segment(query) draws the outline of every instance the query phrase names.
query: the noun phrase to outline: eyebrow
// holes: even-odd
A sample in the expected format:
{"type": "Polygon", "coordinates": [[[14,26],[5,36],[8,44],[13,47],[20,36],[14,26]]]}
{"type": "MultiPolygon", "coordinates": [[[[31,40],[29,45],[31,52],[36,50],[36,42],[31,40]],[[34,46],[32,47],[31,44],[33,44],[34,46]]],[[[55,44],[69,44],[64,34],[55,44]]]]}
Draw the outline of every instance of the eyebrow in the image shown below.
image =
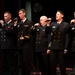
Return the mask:
{"type": "Polygon", "coordinates": [[[6,17],[8,16],[3,16],[6,17]]]}

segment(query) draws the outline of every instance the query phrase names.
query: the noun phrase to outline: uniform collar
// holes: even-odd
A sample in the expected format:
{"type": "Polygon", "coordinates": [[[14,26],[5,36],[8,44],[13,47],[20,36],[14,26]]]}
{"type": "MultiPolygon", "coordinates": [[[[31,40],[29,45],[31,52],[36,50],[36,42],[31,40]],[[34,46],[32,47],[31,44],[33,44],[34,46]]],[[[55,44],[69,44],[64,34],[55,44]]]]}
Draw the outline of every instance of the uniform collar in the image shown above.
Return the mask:
{"type": "Polygon", "coordinates": [[[60,22],[57,21],[57,24],[61,24],[63,21],[63,20],[60,22]]]}
{"type": "Polygon", "coordinates": [[[22,21],[23,23],[28,19],[26,18],[23,20],[22,21]]]}
{"type": "Polygon", "coordinates": [[[8,24],[13,20],[10,20],[6,23],[8,24]]]}

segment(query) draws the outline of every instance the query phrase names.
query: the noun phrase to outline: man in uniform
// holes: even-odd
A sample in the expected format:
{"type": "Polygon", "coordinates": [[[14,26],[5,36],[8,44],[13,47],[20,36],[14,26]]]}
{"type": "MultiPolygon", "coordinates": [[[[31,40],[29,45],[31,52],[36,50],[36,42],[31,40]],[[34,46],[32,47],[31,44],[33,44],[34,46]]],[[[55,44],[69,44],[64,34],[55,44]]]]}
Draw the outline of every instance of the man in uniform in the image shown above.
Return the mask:
{"type": "MultiPolygon", "coordinates": [[[[70,37],[69,48],[71,52],[70,51],[71,55],[72,58],[70,59],[73,61],[71,61],[73,65],[75,65],[75,58],[74,60],[75,54],[75,19],[72,19],[70,23],[70,37]]],[[[75,67],[75,66],[74,66],[74,67],[75,67]]]]}
{"type": "Polygon", "coordinates": [[[56,20],[58,21],[51,23],[50,27],[49,25],[47,25],[46,32],[47,33],[51,33],[52,38],[51,39],[50,43],[49,44],[49,49],[51,49],[47,51],[50,53],[50,59],[51,71],[51,75],[56,75],[56,68],[58,61],[59,63],[61,74],[62,75],[66,75],[66,68],[64,58],[64,53],[67,53],[68,39],[68,34],[69,24],[68,23],[63,21],[63,19],[64,15],[62,11],[57,11],[56,16],[56,20]]]}
{"type": "Polygon", "coordinates": [[[18,48],[19,54],[19,58],[21,69],[21,74],[24,75],[30,75],[30,52],[31,48],[30,50],[31,46],[30,44],[31,36],[30,38],[31,28],[32,24],[33,25],[32,21],[28,20],[26,17],[26,10],[24,9],[20,9],[19,12],[19,18],[21,19],[20,23],[19,21],[17,25],[17,20],[14,24],[15,28],[17,27],[18,37],[18,48]]]}
{"type": "Polygon", "coordinates": [[[41,16],[40,19],[40,23],[36,23],[33,28],[34,31],[36,35],[36,39],[35,48],[35,54],[36,58],[37,68],[38,69],[41,71],[42,75],[49,75],[50,73],[50,69],[47,68],[49,67],[50,68],[48,64],[48,57],[47,53],[48,55],[47,49],[48,51],[48,34],[45,33],[45,32],[47,21],[48,18],[45,16],[41,16]]]}
{"type": "Polygon", "coordinates": [[[0,20],[1,26],[2,24],[1,31],[1,41],[0,39],[1,43],[1,49],[3,53],[4,57],[4,61],[6,68],[4,69],[13,73],[15,72],[13,72],[16,67],[17,60],[15,56],[16,50],[16,43],[15,45],[16,41],[15,42],[16,39],[14,29],[14,24],[12,20],[11,19],[11,13],[8,11],[4,13],[4,21],[2,20],[0,20]]]}
{"type": "Polygon", "coordinates": [[[74,52],[75,52],[75,19],[71,20],[71,51],[74,52]]]}

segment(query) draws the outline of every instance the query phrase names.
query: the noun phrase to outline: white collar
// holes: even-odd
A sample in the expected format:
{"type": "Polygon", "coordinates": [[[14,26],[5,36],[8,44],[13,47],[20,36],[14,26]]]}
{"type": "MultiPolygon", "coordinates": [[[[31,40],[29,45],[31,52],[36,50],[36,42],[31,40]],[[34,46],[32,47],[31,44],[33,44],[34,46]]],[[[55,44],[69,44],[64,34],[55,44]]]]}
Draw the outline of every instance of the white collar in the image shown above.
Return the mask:
{"type": "Polygon", "coordinates": [[[25,20],[22,20],[23,24],[25,22],[27,18],[23,19],[25,20]]]}
{"type": "Polygon", "coordinates": [[[8,24],[13,20],[10,20],[6,23],[8,24]]]}
{"type": "Polygon", "coordinates": [[[62,22],[57,22],[59,24],[62,22]]]}
{"type": "Polygon", "coordinates": [[[62,20],[63,21],[58,22],[60,21],[57,21],[58,24],[60,24],[64,21],[62,20]]]}

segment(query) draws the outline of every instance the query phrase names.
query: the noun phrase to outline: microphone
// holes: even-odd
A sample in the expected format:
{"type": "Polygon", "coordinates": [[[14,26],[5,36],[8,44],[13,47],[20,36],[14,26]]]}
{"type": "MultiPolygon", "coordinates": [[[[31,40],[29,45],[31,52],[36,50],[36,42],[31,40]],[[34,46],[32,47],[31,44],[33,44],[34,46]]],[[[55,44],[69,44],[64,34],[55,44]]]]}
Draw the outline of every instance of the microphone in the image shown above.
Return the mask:
{"type": "Polygon", "coordinates": [[[15,22],[18,21],[18,16],[16,19],[15,17],[13,21],[15,22]]]}
{"type": "Polygon", "coordinates": [[[40,26],[40,23],[35,23],[34,26],[31,27],[31,29],[35,29],[36,27],[40,26]]]}
{"type": "MultiPolygon", "coordinates": [[[[69,24],[74,25],[75,23],[75,22],[72,22],[69,24]]],[[[74,13],[74,21],[75,19],[75,11],[74,13]]]]}
{"type": "Polygon", "coordinates": [[[47,22],[51,21],[53,18],[54,17],[50,18],[49,18],[45,21],[47,22]]]}
{"type": "Polygon", "coordinates": [[[17,26],[18,21],[18,17],[16,18],[14,18],[13,23],[14,21],[14,26],[17,26]]]}

